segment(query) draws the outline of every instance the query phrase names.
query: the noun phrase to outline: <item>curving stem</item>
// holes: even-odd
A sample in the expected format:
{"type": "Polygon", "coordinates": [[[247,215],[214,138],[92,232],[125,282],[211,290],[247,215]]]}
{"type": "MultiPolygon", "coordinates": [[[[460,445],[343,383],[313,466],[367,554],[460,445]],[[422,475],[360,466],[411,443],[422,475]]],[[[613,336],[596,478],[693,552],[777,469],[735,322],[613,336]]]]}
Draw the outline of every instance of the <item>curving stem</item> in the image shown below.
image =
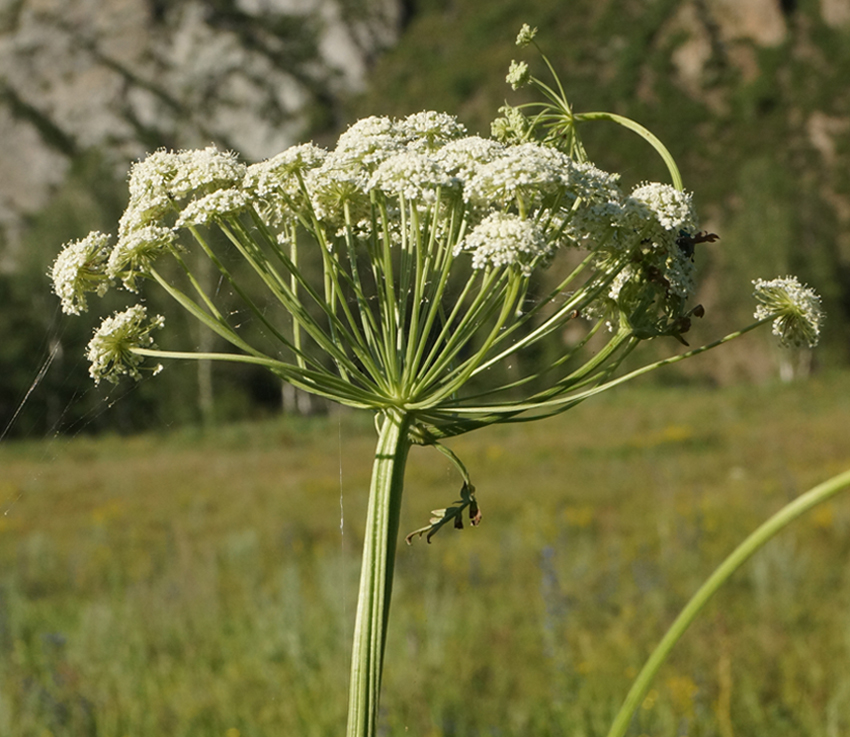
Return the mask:
{"type": "Polygon", "coordinates": [[[347,737],[375,737],[387,624],[389,613],[405,466],[411,444],[408,433],[410,419],[407,414],[389,409],[382,417],[372,473],[352,655],[347,737]]]}
{"type": "Polygon", "coordinates": [[[779,532],[813,507],[829,499],[850,486],[850,471],[845,471],[808,491],[781,509],[765,522],[734,550],[697,591],[668,630],[634,681],[628,694],[608,733],[608,737],[624,737],[634,715],[649,690],[652,680],[672,649],[711,597],[731,576],[740,566],[779,532]]]}

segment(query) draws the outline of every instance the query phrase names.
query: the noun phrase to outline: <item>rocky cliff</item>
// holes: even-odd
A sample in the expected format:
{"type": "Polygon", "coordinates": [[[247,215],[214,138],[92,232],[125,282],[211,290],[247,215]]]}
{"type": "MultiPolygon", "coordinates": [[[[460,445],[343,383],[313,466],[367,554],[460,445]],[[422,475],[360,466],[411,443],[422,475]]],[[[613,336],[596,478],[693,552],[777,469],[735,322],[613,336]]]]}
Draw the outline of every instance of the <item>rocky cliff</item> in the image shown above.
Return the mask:
{"type": "Polygon", "coordinates": [[[370,60],[395,39],[402,13],[396,0],[3,0],[0,5],[0,263],[5,271],[13,268],[27,217],[45,206],[52,191],[63,181],[74,158],[93,147],[102,151],[122,179],[130,160],[162,146],[177,148],[216,144],[255,159],[274,154],[333,113],[336,98],[362,86],[370,60]]]}

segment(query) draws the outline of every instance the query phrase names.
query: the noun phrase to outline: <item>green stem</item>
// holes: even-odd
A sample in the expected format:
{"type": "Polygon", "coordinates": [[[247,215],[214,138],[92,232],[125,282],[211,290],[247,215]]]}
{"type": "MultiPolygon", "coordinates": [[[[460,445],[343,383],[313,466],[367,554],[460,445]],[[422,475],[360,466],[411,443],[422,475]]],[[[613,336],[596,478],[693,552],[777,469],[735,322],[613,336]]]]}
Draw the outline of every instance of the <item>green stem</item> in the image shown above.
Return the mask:
{"type": "Polygon", "coordinates": [[[608,737],[623,737],[636,711],[643,701],[657,672],[675,645],[711,597],[731,576],[737,569],[767,542],[788,525],[813,507],[829,499],[850,485],[850,471],[846,471],[807,491],[784,507],[763,524],[733,551],[693,596],[666,633],[634,681],[619,712],[611,726],[608,737]]]}
{"type": "Polygon", "coordinates": [[[367,517],[352,657],[347,737],[375,737],[376,724],[394,568],[405,464],[411,444],[408,433],[410,422],[409,415],[391,410],[384,413],[374,460],[367,517]]]}
{"type": "Polygon", "coordinates": [[[650,131],[635,121],[617,114],[605,112],[590,112],[573,115],[576,121],[593,120],[610,120],[638,134],[650,143],[656,150],[666,164],[675,188],[684,192],[684,187],[681,175],[674,159],[664,144],[650,131]]]}

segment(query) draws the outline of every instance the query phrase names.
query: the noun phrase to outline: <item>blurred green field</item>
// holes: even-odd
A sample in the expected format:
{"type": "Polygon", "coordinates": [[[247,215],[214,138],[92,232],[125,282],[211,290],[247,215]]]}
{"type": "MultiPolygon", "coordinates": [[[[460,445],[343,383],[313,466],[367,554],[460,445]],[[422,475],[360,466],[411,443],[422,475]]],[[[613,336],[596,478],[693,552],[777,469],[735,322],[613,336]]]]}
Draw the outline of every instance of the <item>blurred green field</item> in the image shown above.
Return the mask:
{"type": "MultiPolygon", "coordinates": [[[[367,415],[347,414],[150,435],[7,443],[0,447],[0,641],[0,737],[244,737],[340,735],[344,732],[348,671],[362,528],[375,431],[367,415]]],[[[400,544],[382,709],[383,734],[430,737],[604,735],[637,669],[689,595],[737,543],[784,502],[850,465],[850,373],[821,375],[805,383],[719,389],[641,385],[619,390],[547,422],[483,430],[451,443],[471,471],[485,519],[479,529],[442,530],[431,543],[400,544]]],[[[630,733],[638,736],[850,735],[850,495],[812,512],[756,556],[714,600],[662,670],[630,733]]],[[[415,447],[408,467],[403,532],[426,524],[429,511],[456,499],[461,482],[440,453],[415,447]]]]}

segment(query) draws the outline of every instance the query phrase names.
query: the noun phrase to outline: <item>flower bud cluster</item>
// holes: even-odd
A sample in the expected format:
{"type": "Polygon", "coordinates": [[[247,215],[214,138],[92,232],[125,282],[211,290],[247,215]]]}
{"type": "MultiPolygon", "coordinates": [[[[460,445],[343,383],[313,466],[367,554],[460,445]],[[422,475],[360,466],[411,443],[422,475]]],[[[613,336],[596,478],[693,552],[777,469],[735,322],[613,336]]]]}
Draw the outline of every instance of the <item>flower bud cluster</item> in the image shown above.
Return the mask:
{"type": "Polygon", "coordinates": [[[511,85],[512,89],[516,90],[527,85],[531,79],[530,70],[527,63],[523,61],[519,62],[512,60],[510,65],[508,74],[506,76],[506,82],[511,85]]]}

